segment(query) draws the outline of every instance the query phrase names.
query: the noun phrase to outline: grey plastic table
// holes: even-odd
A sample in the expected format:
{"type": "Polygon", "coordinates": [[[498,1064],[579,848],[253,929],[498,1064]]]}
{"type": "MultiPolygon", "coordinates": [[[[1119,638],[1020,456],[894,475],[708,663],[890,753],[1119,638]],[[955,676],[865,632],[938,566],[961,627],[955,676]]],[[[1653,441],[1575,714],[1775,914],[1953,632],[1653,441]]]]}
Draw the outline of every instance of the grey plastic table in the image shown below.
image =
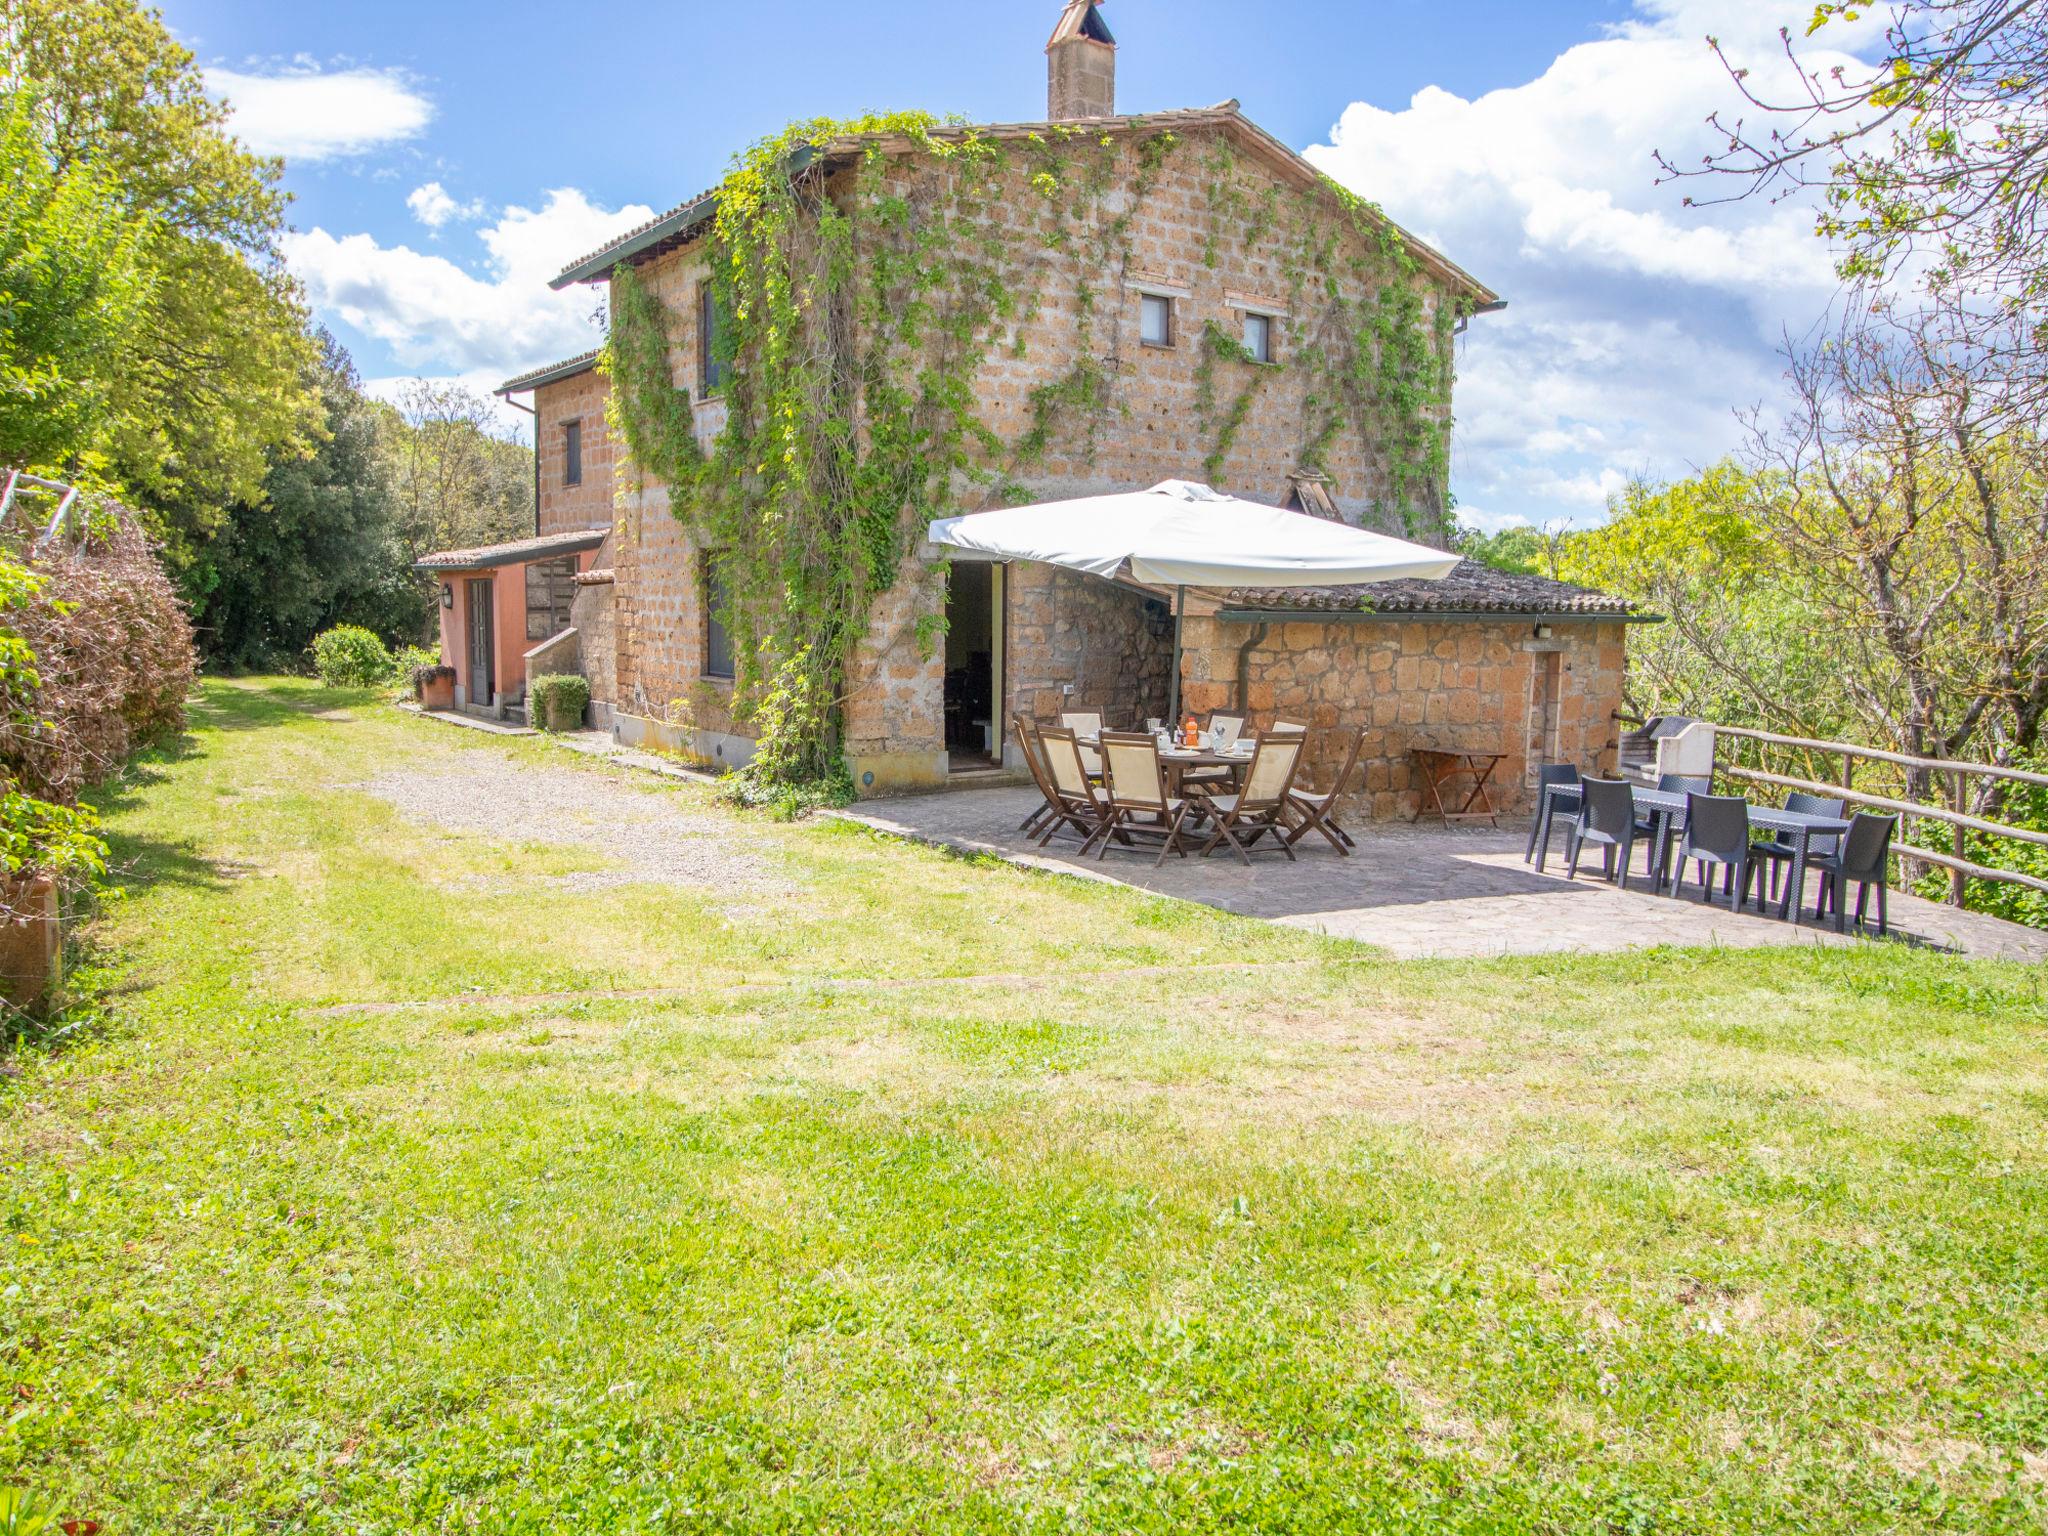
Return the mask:
{"type": "MultiPolygon", "coordinates": [[[[1751,804],[1749,814],[1752,827],[1786,835],[1793,848],[1792,867],[1778,914],[1783,919],[1791,918],[1803,890],[1812,839],[1819,837],[1845,837],[1851,828],[1847,820],[1751,804]]],[[[1671,858],[1670,843],[1682,828],[1687,806],[1686,794],[1631,786],[1637,812],[1649,814],[1652,824],[1651,874],[1653,891],[1662,892],[1671,858]]],[[[1549,825],[1553,819],[1555,798],[1581,793],[1578,785],[1558,784],[1549,786],[1539,813],[1541,820],[1535,866],[1540,874],[1547,858],[1549,825]]],[[[1674,891],[1683,871],[1669,871],[1674,891]]]]}

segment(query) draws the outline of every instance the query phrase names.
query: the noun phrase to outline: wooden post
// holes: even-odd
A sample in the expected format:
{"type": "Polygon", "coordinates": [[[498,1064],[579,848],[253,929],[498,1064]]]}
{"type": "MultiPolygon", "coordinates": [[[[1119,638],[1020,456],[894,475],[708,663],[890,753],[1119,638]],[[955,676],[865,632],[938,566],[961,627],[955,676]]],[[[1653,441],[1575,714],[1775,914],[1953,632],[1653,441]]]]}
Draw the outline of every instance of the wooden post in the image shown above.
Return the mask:
{"type": "MultiPolygon", "coordinates": [[[[1961,869],[1951,869],[1951,903],[1959,909],[1966,906],[1967,876],[1961,869]]],[[[1965,811],[1965,775],[1959,771],[1951,774],[1953,800],[1952,809],[1962,815],[1965,811]]],[[[1953,852],[1959,861],[1967,858],[1968,846],[1966,829],[1959,824],[1953,827],[1953,852]]]]}

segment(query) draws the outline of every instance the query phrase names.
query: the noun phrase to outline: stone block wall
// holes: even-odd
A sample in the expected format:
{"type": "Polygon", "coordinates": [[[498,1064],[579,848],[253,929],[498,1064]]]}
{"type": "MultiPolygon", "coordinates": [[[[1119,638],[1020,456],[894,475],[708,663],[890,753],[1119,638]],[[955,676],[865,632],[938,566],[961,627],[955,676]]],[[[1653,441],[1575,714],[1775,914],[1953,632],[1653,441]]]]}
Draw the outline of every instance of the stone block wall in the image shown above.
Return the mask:
{"type": "MultiPolygon", "coordinates": [[[[597,579],[578,584],[572,604],[571,623],[579,634],[583,673],[590,685],[593,727],[607,728],[618,696],[617,685],[613,598],[615,578],[604,574],[597,579]]],[[[609,546],[600,550],[600,559],[608,559],[609,546]]]]}
{"type": "MultiPolygon", "coordinates": [[[[1203,423],[1200,402],[1204,328],[1211,321],[1236,339],[1248,309],[1273,316],[1274,368],[1222,359],[1213,366],[1218,413],[1256,380],[1257,392],[1214,481],[1237,494],[1278,505],[1315,434],[1311,373],[1298,365],[1322,312],[1303,286],[1287,241],[1246,211],[1218,213],[1211,199],[1219,128],[1185,131],[1141,199],[1136,193],[1141,140],[1129,134],[1120,147],[1106,214],[1128,217],[1128,259],[1104,271],[1090,237],[1047,244],[1059,224],[1046,199],[1030,185],[1028,157],[1018,154],[995,217],[1007,241],[1012,291],[1035,299],[1036,308],[985,361],[976,387],[984,421],[1006,442],[1017,443],[1033,426],[1032,391],[1066,377],[1085,353],[1079,317],[1085,288],[1091,310],[1089,350],[1108,370],[1111,397],[1093,423],[1069,417],[1038,461],[1017,467],[1018,479],[1045,499],[1145,486],[1166,478],[1207,479],[1204,463],[1217,441],[1216,422],[1203,423]],[[1139,345],[1139,301],[1146,291],[1174,299],[1175,341],[1166,349],[1139,345]]],[[[1347,422],[1325,448],[1325,464],[1337,502],[1349,521],[1403,533],[1398,517],[1377,510],[1390,485],[1385,451],[1347,422]]],[[[1298,194],[1297,184],[1247,154],[1237,160],[1242,210],[1298,194]]],[[[889,174],[890,190],[917,204],[946,173],[921,156],[907,156],[889,174]]],[[[1349,299],[1363,303],[1374,291],[1347,274],[1340,279],[1349,299]]],[[[1418,276],[1426,311],[1433,312],[1439,294],[1418,276]]]]}
{"type": "MultiPolygon", "coordinates": [[[[1366,731],[1364,750],[1348,795],[1356,811],[1373,819],[1413,818],[1427,797],[1407,755],[1414,747],[1506,753],[1493,778],[1495,804],[1506,813],[1532,808],[1530,781],[1537,761],[1564,761],[1588,771],[1611,771],[1617,739],[1613,713],[1623,707],[1624,627],[1618,623],[1549,621],[1551,639],[1534,638],[1535,623],[1505,616],[1497,620],[1323,621],[1310,614],[1300,622],[1273,625],[1249,658],[1249,728],[1260,731],[1279,718],[1306,724],[1315,732],[1306,769],[1315,788],[1328,788],[1354,729],[1366,731]]],[[[1186,625],[1186,699],[1197,715],[1236,708],[1239,649],[1256,631],[1249,625],[1191,616],[1186,625]]]]}
{"type": "Polygon", "coordinates": [[[1086,574],[1035,563],[1015,563],[1008,567],[1007,704],[1003,720],[1020,713],[1042,724],[1054,724],[1062,712],[1075,709],[1097,710],[1113,728],[1136,728],[1148,717],[1165,716],[1170,692],[1172,625],[1167,605],[1147,595],[1086,574]]]}
{"type": "Polygon", "coordinates": [[[944,783],[949,767],[944,735],[945,663],[942,644],[920,645],[918,623],[926,614],[943,613],[945,600],[944,565],[907,561],[897,585],[874,603],[868,637],[849,659],[844,717],[846,751],[858,786],[869,793],[930,787],[944,783]]]}
{"type": "Polygon", "coordinates": [[[539,533],[545,535],[611,525],[618,454],[604,416],[610,381],[594,369],[536,389],[534,399],[539,485],[539,533]],[[566,485],[566,422],[580,422],[582,477],[579,486],[566,485]]]}

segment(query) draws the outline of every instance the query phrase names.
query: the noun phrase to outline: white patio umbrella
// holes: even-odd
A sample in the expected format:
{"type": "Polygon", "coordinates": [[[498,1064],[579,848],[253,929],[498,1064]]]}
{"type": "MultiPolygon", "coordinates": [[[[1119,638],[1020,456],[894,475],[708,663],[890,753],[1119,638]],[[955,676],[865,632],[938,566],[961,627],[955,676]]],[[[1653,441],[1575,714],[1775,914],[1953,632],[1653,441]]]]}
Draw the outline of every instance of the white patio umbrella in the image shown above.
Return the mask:
{"type": "Polygon", "coordinates": [[[931,542],[996,558],[1041,561],[1108,578],[1123,576],[1138,583],[1177,588],[1171,715],[1178,719],[1183,620],[1186,587],[1275,587],[1360,584],[1401,579],[1443,579],[1460,563],[1455,554],[1300,513],[1230,496],[1194,482],[1168,481],[1146,490],[1007,508],[935,521],[928,530],[931,542]]]}

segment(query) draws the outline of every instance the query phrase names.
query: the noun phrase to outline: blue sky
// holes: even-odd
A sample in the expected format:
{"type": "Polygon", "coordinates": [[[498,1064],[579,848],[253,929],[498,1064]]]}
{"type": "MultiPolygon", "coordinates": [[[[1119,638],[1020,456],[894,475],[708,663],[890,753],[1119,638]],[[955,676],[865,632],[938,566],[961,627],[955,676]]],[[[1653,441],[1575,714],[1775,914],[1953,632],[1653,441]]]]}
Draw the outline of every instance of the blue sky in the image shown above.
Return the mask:
{"type": "MultiPolygon", "coordinates": [[[[1791,0],[1389,0],[1325,4],[1238,0],[1104,0],[1119,41],[1119,104],[1126,110],[1202,105],[1235,96],[1257,120],[1508,295],[1510,310],[1475,322],[1461,355],[1454,490],[1475,522],[1591,520],[1626,476],[1680,474],[1737,443],[1733,408],[1769,398],[1779,333],[1808,326],[1828,297],[1827,261],[1799,208],[1688,211],[1653,179],[1652,149],[1704,149],[1703,116],[1729,93],[1702,40],[1711,31],[1767,63],[1776,26],[1812,13],[1791,0]]],[[[1044,44],[1059,2],[671,5],[585,10],[444,0],[287,6],[243,0],[163,0],[166,22],[195,52],[252,145],[286,154],[294,204],[287,260],[378,390],[420,374],[478,386],[595,343],[592,290],[551,296],[545,278],[612,233],[715,182],[734,151],[794,117],[913,107],[992,121],[1044,115],[1044,44]]]]}

